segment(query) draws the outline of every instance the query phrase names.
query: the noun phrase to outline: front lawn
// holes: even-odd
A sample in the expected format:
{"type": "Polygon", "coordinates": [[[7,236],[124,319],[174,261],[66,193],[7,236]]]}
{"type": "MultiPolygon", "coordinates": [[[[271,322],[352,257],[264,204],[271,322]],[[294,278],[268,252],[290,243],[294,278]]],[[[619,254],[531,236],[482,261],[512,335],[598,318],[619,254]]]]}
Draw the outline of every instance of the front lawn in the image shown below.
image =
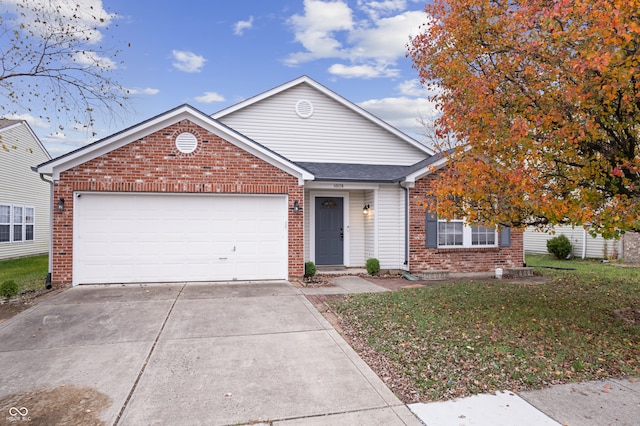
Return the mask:
{"type": "Polygon", "coordinates": [[[48,256],[45,255],[16,259],[0,261],[0,283],[9,280],[13,280],[20,286],[20,292],[32,290],[39,290],[43,289],[45,285],[44,281],[48,272],[48,256]]]}
{"type": "MultiPolygon", "coordinates": [[[[404,399],[428,401],[506,389],[517,391],[551,384],[608,377],[640,374],[640,269],[586,261],[554,261],[545,256],[527,257],[527,265],[575,267],[576,271],[537,269],[550,279],[542,284],[524,280],[515,283],[495,280],[456,282],[394,292],[350,296],[334,305],[346,334],[363,341],[392,363],[398,382],[408,382],[413,391],[403,393],[404,399]]],[[[377,371],[382,376],[393,374],[377,371]]]]}

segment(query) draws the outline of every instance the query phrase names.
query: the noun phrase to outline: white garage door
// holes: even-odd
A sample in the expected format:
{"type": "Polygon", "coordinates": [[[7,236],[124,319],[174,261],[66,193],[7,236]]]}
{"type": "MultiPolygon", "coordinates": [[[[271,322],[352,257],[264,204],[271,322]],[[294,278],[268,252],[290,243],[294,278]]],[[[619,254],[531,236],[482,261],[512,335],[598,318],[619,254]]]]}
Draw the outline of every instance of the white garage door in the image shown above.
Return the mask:
{"type": "Polygon", "coordinates": [[[148,282],[257,280],[287,278],[287,205],[285,196],[200,195],[77,194],[74,200],[74,247],[73,284],[148,282]]]}

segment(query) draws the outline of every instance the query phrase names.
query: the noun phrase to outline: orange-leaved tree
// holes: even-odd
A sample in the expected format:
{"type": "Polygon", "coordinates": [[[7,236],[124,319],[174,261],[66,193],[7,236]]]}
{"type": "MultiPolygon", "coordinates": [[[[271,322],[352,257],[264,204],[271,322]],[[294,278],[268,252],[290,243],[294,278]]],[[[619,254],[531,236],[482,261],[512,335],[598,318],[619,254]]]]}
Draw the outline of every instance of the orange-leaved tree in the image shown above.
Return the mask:
{"type": "Polygon", "coordinates": [[[456,141],[453,147],[443,142],[437,147],[451,157],[433,194],[438,201],[437,211],[446,217],[461,216],[472,222],[502,224],[513,226],[568,224],[591,224],[592,232],[614,237],[622,230],[640,230],[640,0],[435,0],[425,7],[430,19],[422,33],[411,40],[408,50],[423,83],[437,89],[433,98],[443,113],[435,124],[438,141],[456,141]]]}

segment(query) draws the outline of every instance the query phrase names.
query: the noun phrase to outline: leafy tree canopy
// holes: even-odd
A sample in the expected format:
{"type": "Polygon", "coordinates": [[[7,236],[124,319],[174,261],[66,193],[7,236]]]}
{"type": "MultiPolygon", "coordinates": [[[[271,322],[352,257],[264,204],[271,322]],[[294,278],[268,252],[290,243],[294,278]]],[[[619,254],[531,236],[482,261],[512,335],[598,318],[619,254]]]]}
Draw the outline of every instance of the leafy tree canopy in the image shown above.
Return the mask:
{"type": "Polygon", "coordinates": [[[438,199],[437,211],[447,217],[462,216],[473,222],[545,227],[556,224],[592,224],[592,232],[614,237],[621,231],[640,228],[640,160],[639,153],[640,113],[640,0],[435,0],[425,8],[431,19],[410,43],[410,55],[423,83],[436,89],[432,98],[443,112],[435,124],[440,150],[449,153],[451,161],[433,195],[438,199]],[[458,141],[451,147],[447,141],[458,141]]]}
{"type": "Polygon", "coordinates": [[[54,124],[61,129],[67,121],[75,126],[90,129],[94,122],[96,112],[100,111],[116,116],[127,100],[127,91],[116,82],[111,75],[118,65],[115,59],[119,52],[107,46],[104,42],[102,33],[116,16],[102,10],[101,2],[93,0],[2,0],[0,10],[0,116],[17,117],[27,114],[54,124]]]}

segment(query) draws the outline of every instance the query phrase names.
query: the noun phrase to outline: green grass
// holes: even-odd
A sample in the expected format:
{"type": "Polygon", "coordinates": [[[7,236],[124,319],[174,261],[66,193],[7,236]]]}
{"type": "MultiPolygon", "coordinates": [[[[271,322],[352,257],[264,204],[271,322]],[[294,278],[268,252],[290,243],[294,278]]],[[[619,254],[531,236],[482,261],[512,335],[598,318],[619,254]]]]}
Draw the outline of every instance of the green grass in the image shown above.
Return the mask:
{"type": "Polygon", "coordinates": [[[48,272],[48,256],[45,255],[16,259],[0,261],[0,283],[9,280],[14,280],[20,286],[20,292],[32,290],[39,290],[44,288],[44,281],[48,272]]]}
{"type": "Polygon", "coordinates": [[[537,269],[550,278],[547,283],[508,283],[496,280],[451,283],[395,292],[355,295],[335,304],[334,308],[346,322],[346,326],[358,334],[393,363],[398,371],[409,379],[420,393],[422,400],[436,400],[505,389],[516,390],[536,388],[549,384],[640,374],[640,324],[626,322],[612,313],[617,309],[628,308],[640,309],[640,268],[627,268],[587,261],[556,261],[543,256],[527,257],[527,265],[575,267],[576,271],[537,269]]]}

